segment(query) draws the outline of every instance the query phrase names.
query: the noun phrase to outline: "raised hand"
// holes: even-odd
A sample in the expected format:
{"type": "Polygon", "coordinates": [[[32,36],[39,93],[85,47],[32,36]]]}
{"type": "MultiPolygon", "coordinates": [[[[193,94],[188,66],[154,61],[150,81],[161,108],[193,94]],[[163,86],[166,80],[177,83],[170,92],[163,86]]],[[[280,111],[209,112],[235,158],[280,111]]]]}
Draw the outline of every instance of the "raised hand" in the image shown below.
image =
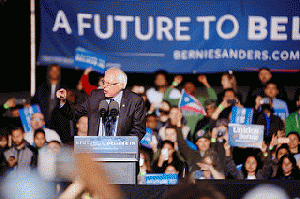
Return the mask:
{"type": "Polygon", "coordinates": [[[65,104],[67,96],[67,92],[66,89],[62,88],[56,92],[56,97],[60,100],[60,104],[63,105],[65,104]]]}

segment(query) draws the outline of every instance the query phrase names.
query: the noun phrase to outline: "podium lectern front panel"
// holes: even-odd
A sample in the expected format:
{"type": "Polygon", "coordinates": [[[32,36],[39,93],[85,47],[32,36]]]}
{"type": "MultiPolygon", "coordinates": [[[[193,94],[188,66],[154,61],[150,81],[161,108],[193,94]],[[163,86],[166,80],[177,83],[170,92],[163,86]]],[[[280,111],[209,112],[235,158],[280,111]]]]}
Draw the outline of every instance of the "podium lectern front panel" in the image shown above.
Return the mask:
{"type": "Polygon", "coordinates": [[[97,136],[75,136],[74,141],[74,149],[75,153],[92,153],[94,157],[93,161],[99,162],[105,169],[110,182],[110,184],[136,184],[136,175],[138,159],[138,137],[134,136],[118,136],[114,137],[108,136],[103,137],[97,136]]]}

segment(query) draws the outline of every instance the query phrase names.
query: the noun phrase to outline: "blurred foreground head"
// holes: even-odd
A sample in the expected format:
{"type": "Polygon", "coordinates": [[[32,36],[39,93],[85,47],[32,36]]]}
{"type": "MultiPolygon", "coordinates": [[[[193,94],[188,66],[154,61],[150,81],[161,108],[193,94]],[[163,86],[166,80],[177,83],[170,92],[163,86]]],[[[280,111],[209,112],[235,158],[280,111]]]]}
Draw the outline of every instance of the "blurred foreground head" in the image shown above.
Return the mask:
{"type": "Polygon", "coordinates": [[[34,198],[43,199],[56,198],[55,182],[62,181],[70,181],[74,182],[75,178],[80,180],[80,182],[84,189],[92,192],[97,199],[104,198],[117,198],[115,199],[123,198],[119,189],[116,185],[108,185],[108,180],[104,171],[99,163],[94,161],[92,155],[89,153],[82,153],[74,154],[72,150],[68,147],[62,147],[57,151],[47,147],[41,154],[45,157],[39,159],[39,166],[38,170],[27,170],[8,173],[1,183],[1,189],[0,198],[9,199],[14,199],[19,198],[30,199],[34,198]]]}
{"type": "Polygon", "coordinates": [[[249,191],[244,195],[243,199],[282,199],[288,199],[290,198],[287,194],[284,189],[275,185],[269,184],[260,184],[262,185],[257,185],[256,187],[249,191]]]}
{"type": "Polygon", "coordinates": [[[188,182],[187,183],[183,183],[176,186],[174,186],[169,189],[167,189],[163,196],[163,199],[179,199],[177,198],[184,199],[225,199],[225,197],[220,191],[216,189],[214,185],[206,183],[197,184],[193,184],[188,182]]]}

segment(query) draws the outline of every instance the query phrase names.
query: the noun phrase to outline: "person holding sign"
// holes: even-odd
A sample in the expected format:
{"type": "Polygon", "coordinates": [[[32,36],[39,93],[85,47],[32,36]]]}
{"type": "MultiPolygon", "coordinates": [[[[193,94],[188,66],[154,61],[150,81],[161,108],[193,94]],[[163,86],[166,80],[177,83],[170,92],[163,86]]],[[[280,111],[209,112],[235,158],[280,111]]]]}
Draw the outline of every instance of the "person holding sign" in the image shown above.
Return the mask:
{"type": "Polygon", "coordinates": [[[238,170],[235,164],[231,155],[231,148],[228,143],[227,141],[224,145],[225,153],[226,157],[225,158],[225,162],[224,162],[226,169],[229,173],[231,175],[236,179],[252,179],[265,180],[269,178],[271,172],[272,162],[271,155],[270,151],[268,154],[267,150],[267,146],[265,143],[261,148],[261,150],[263,154],[263,156],[266,156],[263,166],[260,170],[259,166],[259,160],[257,156],[248,156],[241,170],[238,170]]]}

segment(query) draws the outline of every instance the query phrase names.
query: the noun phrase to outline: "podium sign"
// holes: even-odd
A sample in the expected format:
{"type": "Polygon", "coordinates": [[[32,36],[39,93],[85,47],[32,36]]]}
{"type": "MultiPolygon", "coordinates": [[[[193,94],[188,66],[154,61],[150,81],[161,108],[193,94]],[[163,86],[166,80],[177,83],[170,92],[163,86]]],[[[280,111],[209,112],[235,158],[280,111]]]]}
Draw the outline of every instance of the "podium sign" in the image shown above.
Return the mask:
{"type": "Polygon", "coordinates": [[[116,137],[108,136],[74,136],[74,153],[92,153],[94,156],[94,160],[100,163],[102,167],[106,170],[111,185],[112,184],[136,184],[136,174],[138,159],[138,137],[134,136],[114,136],[116,137]]]}

